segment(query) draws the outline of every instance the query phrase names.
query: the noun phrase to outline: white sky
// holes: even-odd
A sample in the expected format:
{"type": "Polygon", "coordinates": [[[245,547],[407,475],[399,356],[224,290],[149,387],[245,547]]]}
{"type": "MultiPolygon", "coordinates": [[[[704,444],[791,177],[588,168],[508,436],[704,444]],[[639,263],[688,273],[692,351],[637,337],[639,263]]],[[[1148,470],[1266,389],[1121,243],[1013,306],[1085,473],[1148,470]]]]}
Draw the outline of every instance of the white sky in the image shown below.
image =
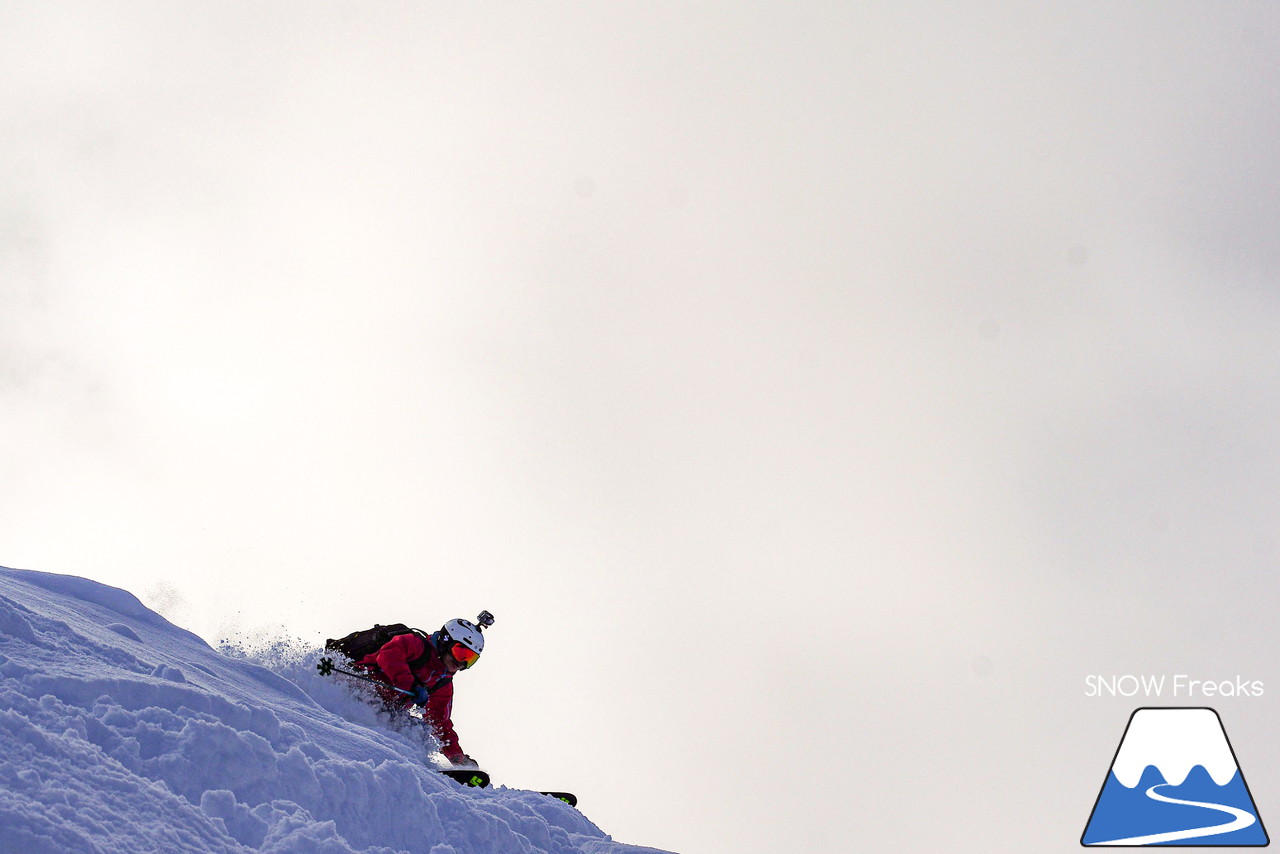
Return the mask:
{"type": "MultiPolygon", "coordinates": [[[[1280,11],[1272,2],[980,3],[7,3],[0,7],[0,564],[83,575],[126,588],[212,641],[235,631],[320,639],[381,620],[433,625],[486,608],[498,615],[484,663],[460,682],[456,717],[464,746],[507,783],[577,789],[587,814],[618,839],[687,852],[915,851],[1073,850],[1132,705],[1082,697],[1085,674],[1164,671],[1280,682],[1273,665],[1280,387],[1280,170],[1280,11]]],[[[1280,750],[1247,752],[1274,714],[1271,697],[1218,703],[1262,812],[1280,800],[1280,750]]]]}

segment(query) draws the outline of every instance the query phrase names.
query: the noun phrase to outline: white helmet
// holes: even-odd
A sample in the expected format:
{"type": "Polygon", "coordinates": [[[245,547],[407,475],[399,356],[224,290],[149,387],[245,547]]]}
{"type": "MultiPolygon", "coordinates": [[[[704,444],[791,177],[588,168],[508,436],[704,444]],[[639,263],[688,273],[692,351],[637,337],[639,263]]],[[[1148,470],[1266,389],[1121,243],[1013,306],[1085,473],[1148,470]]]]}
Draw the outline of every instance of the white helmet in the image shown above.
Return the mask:
{"type": "Polygon", "coordinates": [[[441,648],[447,648],[454,643],[459,643],[471,650],[478,656],[483,650],[484,642],[482,630],[494,624],[493,615],[486,610],[481,612],[476,623],[463,619],[456,619],[448,621],[442,628],[441,648]]]}
{"type": "Polygon", "coordinates": [[[470,621],[463,619],[454,619],[447,622],[442,629],[444,644],[447,646],[454,642],[459,643],[478,654],[483,651],[484,641],[480,628],[470,621]]]}

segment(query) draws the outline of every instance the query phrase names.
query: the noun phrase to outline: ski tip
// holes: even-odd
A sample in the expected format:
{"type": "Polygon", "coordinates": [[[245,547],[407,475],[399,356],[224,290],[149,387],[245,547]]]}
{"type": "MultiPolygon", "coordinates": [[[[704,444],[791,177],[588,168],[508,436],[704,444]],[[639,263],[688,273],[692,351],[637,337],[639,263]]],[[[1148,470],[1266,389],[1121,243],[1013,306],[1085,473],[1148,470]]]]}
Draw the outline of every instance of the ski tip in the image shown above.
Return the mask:
{"type": "Polygon", "coordinates": [[[465,786],[483,788],[490,786],[490,777],[488,773],[479,769],[457,768],[437,769],[445,775],[465,786]]]}

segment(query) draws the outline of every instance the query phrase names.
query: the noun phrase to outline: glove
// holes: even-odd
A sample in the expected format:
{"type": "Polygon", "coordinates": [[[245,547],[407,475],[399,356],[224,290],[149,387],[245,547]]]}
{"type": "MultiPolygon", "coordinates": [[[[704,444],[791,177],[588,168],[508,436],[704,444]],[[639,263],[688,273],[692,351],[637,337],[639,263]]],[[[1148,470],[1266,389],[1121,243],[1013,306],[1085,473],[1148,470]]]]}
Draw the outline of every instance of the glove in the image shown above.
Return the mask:
{"type": "Polygon", "coordinates": [[[425,706],[429,698],[429,692],[425,685],[417,684],[413,690],[413,703],[418,706],[425,706]]]}

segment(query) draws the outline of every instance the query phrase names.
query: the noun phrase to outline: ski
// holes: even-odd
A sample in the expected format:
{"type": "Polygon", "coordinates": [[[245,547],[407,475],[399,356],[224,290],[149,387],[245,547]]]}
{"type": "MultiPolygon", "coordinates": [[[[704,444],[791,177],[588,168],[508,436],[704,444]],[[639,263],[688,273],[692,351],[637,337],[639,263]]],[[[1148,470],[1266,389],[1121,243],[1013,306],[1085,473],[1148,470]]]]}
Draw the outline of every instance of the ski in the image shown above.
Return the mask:
{"type": "Polygon", "coordinates": [[[484,788],[488,787],[491,781],[488,773],[479,769],[461,768],[447,768],[437,770],[465,786],[484,788]]]}
{"type": "MultiPolygon", "coordinates": [[[[466,786],[484,788],[488,787],[491,782],[490,775],[481,769],[455,768],[448,769],[437,769],[443,774],[466,786]]],[[[569,792],[541,791],[538,793],[555,798],[576,808],[578,801],[577,796],[569,792]]]]}

